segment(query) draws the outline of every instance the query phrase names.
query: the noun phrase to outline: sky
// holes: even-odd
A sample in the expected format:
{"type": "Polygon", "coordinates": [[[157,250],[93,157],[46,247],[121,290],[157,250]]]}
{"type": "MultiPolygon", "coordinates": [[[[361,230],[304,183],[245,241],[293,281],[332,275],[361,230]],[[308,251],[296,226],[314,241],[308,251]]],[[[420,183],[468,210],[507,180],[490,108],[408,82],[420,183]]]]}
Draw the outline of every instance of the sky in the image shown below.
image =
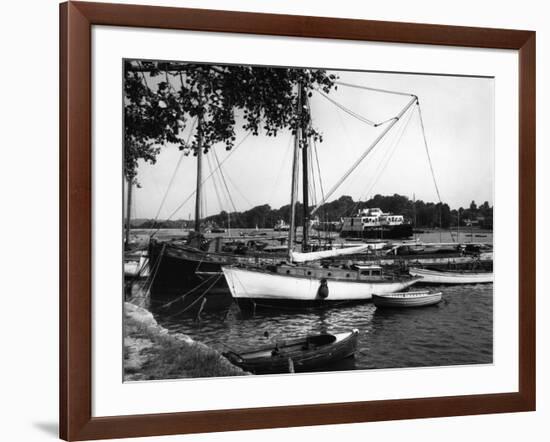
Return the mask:
{"type": "MultiPolygon", "coordinates": [[[[418,96],[431,160],[442,201],[454,208],[468,207],[473,199],[479,205],[486,201],[493,205],[494,157],[494,78],[446,76],[416,74],[330,71],[338,76],[341,82],[414,94],[418,96]]],[[[215,147],[231,198],[217,172],[204,185],[203,217],[222,211],[244,211],[261,204],[269,204],[273,209],[289,203],[293,146],[290,131],[281,132],[276,138],[261,135],[248,137],[237,122],[237,148],[229,152],[220,144],[215,147]]],[[[425,148],[417,108],[413,106],[337,190],[328,201],[347,195],[363,201],[376,194],[400,194],[436,203],[438,199],[425,148]]],[[[182,154],[175,146],[165,146],[154,165],[140,163],[137,177],[141,186],[134,191],[132,217],[137,218],[151,218],[190,219],[194,217],[196,170],[196,158],[191,156],[180,158],[182,154]]],[[[315,92],[310,102],[313,124],[323,135],[323,143],[316,143],[324,193],[332,187],[386,127],[373,128],[349,115],[315,92]]],[[[339,85],[337,90],[330,93],[330,97],[361,116],[377,122],[396,116],[411,98],[386,94],[339,85]]],[[[203,157],[203,177],[207,177],[215,167],[214,157],[209,154],[203,157]]],[[[321,198],[320,184],[315,179],[318,202],[321,198]]]]}

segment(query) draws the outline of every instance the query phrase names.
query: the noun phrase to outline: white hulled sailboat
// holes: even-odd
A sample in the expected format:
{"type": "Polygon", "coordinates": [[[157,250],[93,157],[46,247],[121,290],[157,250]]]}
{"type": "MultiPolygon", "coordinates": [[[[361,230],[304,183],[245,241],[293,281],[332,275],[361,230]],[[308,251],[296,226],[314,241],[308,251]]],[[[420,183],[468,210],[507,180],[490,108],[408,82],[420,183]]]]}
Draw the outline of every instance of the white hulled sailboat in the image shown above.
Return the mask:
{"type": "MultiPolygon", "coordinates": [[[[388,125],[347,173],[329,192],[310,214],[308,206],[308,167],[307,152],[309,141],[306,128],[298,127],[295,132],[291,195],[291,212],[288,247],[290,264],[259,266],[221,266],[232,295],[241,308],[274,307],[306,307],[370,300],[373,294],[384,294],[403,291],[422,278],[407,276],[385,275],[380,266],[366,266],[324,267],[318,264],[319,260],[335,256],[365,252],[370,248],[368,244],[354,247],[308,252],[308,247],[310,216],[319,208],[344,180],[412,106],[418,103],[418,98],[414,95],[410,95],[410,100],[397,116],[390,120],[388,125]],[[302,150],[303,208],[302,252],[295,252],[293,248],[295,240],[295,210],[298,187],[298,166],[300,149],[302,150]],[[316,264],[303,264],[308,262],[318,262],[316,264]]],[[[299,88],[297,105],[299,110],[306,106],[307,95],[299,88]]]]}

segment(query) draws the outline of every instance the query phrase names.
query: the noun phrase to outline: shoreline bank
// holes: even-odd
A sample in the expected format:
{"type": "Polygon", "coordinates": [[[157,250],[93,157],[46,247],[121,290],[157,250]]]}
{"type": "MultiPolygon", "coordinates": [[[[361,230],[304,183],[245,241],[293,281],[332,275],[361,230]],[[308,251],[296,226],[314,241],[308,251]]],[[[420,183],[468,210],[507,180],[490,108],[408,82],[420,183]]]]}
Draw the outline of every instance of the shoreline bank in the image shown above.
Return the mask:
{"type": "Polygon", "coordinates": [[[217,351],[200,342],[196,341],[184,334],[171,332],[159,325],[151,313],[147,310],[129,302],[124,303],[124,360],[124,382],[135,381],[173,379],[207,377],[219,377],[248,375],[250,374],[233,365],[217,351]]]}

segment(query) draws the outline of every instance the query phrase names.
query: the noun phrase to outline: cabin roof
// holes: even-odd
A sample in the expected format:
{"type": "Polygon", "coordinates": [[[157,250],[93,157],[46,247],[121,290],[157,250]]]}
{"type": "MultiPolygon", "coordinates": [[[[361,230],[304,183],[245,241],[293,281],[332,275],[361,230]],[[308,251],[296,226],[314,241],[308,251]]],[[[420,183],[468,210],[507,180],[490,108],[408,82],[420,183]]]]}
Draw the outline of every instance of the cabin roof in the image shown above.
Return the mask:
{"type": "Polygon", "coordinates": [[[353,267],[358,270],[381,270],[382,268],[381,266],[377,265],[360,265],[354,264],[353,267]]]}

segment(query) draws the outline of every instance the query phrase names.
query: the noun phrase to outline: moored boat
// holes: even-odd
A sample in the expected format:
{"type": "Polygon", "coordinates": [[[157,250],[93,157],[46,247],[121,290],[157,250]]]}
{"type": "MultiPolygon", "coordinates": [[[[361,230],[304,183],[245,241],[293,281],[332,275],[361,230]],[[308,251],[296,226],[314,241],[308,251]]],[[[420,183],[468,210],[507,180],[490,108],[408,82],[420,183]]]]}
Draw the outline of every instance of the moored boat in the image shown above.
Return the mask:
{"type": "Polygon", "coordinates": [[[227,359],[244,370],[256,374],[299,372],[309,371],[321,368],[349,357],[353,356],[356,350],[359,331],[355,329],[349,332],[336,334],[326,334],[315,335],[279,342],[241,353],[230,351],[223,354],[227,359]]]}
{"type": "Polygon", "coordinates": [[[134,279],[141,278],[147,278],[149,275],[149,261],[148,256],[146,251],[137,251],[139,252],[132,253],[126,252],[124,259],[124,276],[130,278],[134,279]]]}
{"type": "Polygon", "coordinates": [[[374,293],[391,293],[401,291],[413,285],[419,278],[382,273],[382,269],[378,266],[354,266],[350,268],[340,268],[287,265],[277,265],[264,268],[255,267],[221,266],[233,298],[241,308],[247,310],[255,310],[259,308],[277,308],[284,307],[297,308],[328,307],[348,303],[370,300],[374,293]]]}
{"type": "Polygon", "coordinates": [[[386,294],[373,294],[372,299],[376,307],[405,308],[426,306],[438,304],[442,299],[442,292],[416,291],[412,291],[410,292],[406,292],[386,294]]]}
{"type": "Polygon", "coordinates": [[[398,215],[390,213],[385,213],[379,208],[369,208],[361,210],[356,216],[343,218],[340,235],[345,238],[399,239],[409,238],[413,236],[413,228],[410,222],[406,221],[403,215],[398,215]]]}
{"type": "Polygon", "coordinates": [[[290,230],[290,226],[283,221],[284,220],[280,220],[274,225],[273,229],[274,231],[278,231],[287,232],[290,230]]]}
{"type": "Polygon", "coordinates": [[[422,278],[420,283],[431,284],[466,284],[489,283],[493,282],[493,272],[458,271],[443,271],[411,267],[409,270],[410,275],[422,278]]]}

